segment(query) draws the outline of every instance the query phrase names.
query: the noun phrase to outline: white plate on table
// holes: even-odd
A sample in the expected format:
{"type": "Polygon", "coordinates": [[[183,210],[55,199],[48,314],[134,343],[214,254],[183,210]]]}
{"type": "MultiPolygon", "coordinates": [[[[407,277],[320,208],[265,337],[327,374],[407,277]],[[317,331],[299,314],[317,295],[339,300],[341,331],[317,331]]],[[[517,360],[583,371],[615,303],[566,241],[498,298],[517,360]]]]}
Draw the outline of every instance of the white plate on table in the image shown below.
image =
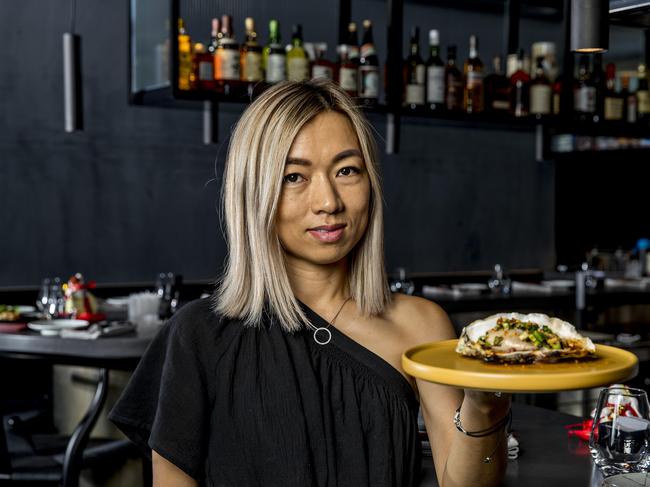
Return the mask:
{"type": "Polygon", "coordinates": [[[28,328],[35,331],[39,331],[41,335],[54,336],[60,334],[61,330],[68,329],[77,329],[86,327],[90,324],[87,320],[66,319],[56,319],[52,320],[39,320],[28,323],[28,328]]]}

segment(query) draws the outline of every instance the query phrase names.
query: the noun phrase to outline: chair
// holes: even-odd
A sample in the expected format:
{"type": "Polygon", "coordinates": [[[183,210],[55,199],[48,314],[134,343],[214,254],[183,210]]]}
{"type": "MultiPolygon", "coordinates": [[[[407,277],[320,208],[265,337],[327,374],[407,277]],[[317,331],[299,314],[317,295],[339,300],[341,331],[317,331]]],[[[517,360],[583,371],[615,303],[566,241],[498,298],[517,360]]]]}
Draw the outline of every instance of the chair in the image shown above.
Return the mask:
{"type": "MultiPolygon", "coordinates": [[[[39,423],[42,423],[42,412],[32,411],[10,414],[3,417],[0,432],[0,486],[10,483],[12,485],[26,485],[78,487],[80,470],[87,468],[106,468],[115,469],[129,458],[140,458],[141,454],[135,445],[128,440],[98,440],[89,438],[106,398],[108,378],[108,370],[101,369],[95,394],[84,417],[70,437],[53,434],[49,432],[37,432],[39,423]]],[[[148,479],[148,473],[144,471],[145,483],[148,479]]]]}

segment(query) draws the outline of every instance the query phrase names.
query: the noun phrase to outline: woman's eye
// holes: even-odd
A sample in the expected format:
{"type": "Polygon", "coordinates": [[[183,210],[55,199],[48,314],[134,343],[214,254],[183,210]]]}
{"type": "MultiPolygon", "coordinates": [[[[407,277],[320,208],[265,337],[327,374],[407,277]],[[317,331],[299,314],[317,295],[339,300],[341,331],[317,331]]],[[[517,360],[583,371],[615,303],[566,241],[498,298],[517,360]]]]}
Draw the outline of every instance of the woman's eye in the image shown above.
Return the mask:
{"type": "Polygon", "coordinates": [[[297,173],[292,173],[285,176],[284,175],[283,181],[286,183],[296,183],[303,179],[301,175],[297,173]]]}
{"type": "Polygon", "coordinates": [[[343,176],[349,176],[357,174],[361,173],[360,172],[358,168],[349,166],[350,167],[345,167],[339,170],[338,174],[342,175],[343,176]]]}

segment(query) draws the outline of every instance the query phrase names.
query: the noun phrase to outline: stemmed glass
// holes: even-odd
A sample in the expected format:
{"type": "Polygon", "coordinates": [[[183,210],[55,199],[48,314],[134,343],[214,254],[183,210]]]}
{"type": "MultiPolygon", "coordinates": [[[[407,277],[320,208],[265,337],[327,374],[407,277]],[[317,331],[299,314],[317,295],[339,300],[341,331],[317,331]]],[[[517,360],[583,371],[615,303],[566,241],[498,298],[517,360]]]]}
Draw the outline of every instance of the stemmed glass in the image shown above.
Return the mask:
{"type": "Polygon", "coordinates": [[[601,391],[595,412],[589,446],[594,461],[605,477],[615,474],[645,471],[650,465],[650,405],[645,391],[621,386],[613,386],[601,391]]]}
{"type": "Polygon", "coordinates": [[[50,278],[44,278],[41,283],[37,299],[36,304],[37,309],[43,314],[47,311],[46,310],[49,298],[50,282],[50,278]]]}

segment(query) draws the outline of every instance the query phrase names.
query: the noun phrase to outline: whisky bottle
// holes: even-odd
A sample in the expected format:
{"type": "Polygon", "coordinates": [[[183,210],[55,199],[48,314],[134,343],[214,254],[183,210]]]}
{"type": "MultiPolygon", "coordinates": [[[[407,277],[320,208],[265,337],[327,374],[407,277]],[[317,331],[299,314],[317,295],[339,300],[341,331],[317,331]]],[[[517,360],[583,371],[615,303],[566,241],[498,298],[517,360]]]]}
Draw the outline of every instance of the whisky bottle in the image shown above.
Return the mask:
{"type": "Polygon", "coordinates": [[[484,78],[484,109],[486,112],[499,113],[508,113],[510,108],[509,82],[507,77],[503,74],[502,67],[502,58],[498,55],[493,58],[493,72],[484,78]]]}
{"type": "Polygon", "coordinates": [[[604,120],[619,121],[623,120],[624,112],[624,101],[621,95],[616,92],[616,69],[614,64],[610,63],[606,65],[606,90],[604,98],[604,120]]]}
{"type": "Polygon", "coordinates": [[[579,63],[577,87],[574,92],[574,110],[578,119],[582,121],[591,121],[595,115],[596,109],[596,90],[591,81],[589,71],[590,62],[588,56],[584,55],[580,57],[579,63]]]}
{"type": "Polygon", "coordinates": [[[269,42],[263,51],[263,64],[266,82],[273,83],[281,81],[286,79],[286,53],[281,44],[280,27],[278,20],[272,19],[269,23],[269,42]]]}
{"type": "Polygon", "coordinates": [[[536,116],[541,116],[550,115],[552,110],[552,88],[549,79],[545,76],[544,61],[544,57],[540,56],[537,58],[535,75],[530,84],[530,114],[536,116]]]}
{"type": "Polygon", "coordinates": [[[524,53],[523,49],[520,49],[517,55],[516,69],[510,78],[510,94],[511,100],[510,104],[511,114],[517,117],[524,117],[528,115],[529,111],[529,89],[530,77],[524,67],[524,53]]]}
{"type": "Polygon", "coordinates": [[[624,106],[624,120],[629,123],[636,123],[637,119],[637,101],[636,94],[630,91],[630,80],[629,75],[623,74],[621,77],[621,96],[624,106]]]}
{"type": "Polygon", "coordinates": [[[406,78],[405,105],[413,109],[421,107],[425,104],[425,67],[419,51],[419,27],[413,27],[411,31],[410,52],[405,64],[406,78]]]}
{"type": "Polygon", "coordinates": [[[463,80],[462,75],[456,64],[456,57],[457,49],[455,45],[449,45],[447,49],[447,63],[445,67],[445,106],[447,110],[454,111],[458,111],[463,109],[463,80]]]}
{"type": "Polygon", "coordinates": [[[363,40],[360,51],[359,66],[359,89],[358,95],[361,102],[365,105],[372,106],[377,103],[379,95],[379,63],[373,39],[372,24],[370,20],[363,20],[364,31],[363,40]]]}
{"type": "Polygon", "coordinates": [[[242,45],[240,52],[240,79],[243,81],[253,83],[263,80],[262,57],[262,48],[257,41],[257,35],[253,18],[247,17],[245,21],[246,40],[242,45]]]}
{"type": "Polygon", "coordinates": [[[636,96],[637,100],[637,108],[638,120],[644,122],[650,121],[650,95],[648,82],[646,68],[646,64],[639,64],[638,69],[638,83],[636,96]]]}
{"type": "Polygon", "coordinates": [[[186,32],[183,19],[179,18],[178,21],[178,34],[177,38],[178,44],[178,89],[185,91],[191,89],[192,63],[192,45],[190,37],[186,32]]]}
{"type": "Polygon", "coordinates": [[[228,15],[223,15],[221,21],[221,29],[222,37],[220,42],[217,47],[214,58],[215,64],[215,79],[217,82],[217,91],[227,94],[232,94],[238,85],[240,77],[240,58],[239,47],[234,37],[232,25],[232,18],[228,15]]]}
{"type": "Polygon", "coordinates": [[[357,63],[352,61],[349,56],[349,45],[343,44],[339,46],[339,50],[338,82],[342,89],[347,92],[350,96],[355,97],[358,95],[358,85],[359,87],[358,76],[359,71],[357,63]]]}
{"type": "Polygon", "coordinates": [[[426,66],[426,101],[429,108],[434,111],[444,109],[445,77],[445,67],[440,55],[439,34],[438,30],[429,30],[429,42],[430,54],[426,66]]]}
{"type": "Polygon", "coordinates": [[[360,52],[358,41],[357,26],[355,22],[350,22],[348,25],[348,38],[346,44],[348,47],[348,57],[349,61],[358,65],[359,64],[360,52]]]}
{"type": "Polygon", "coordinates": [[[333,63],[326,59],[327,45],[326,43],[317,43],[314,45],[315,57],[313,64],[312,62],[311,78],[324,78],[332,80],[334,79],[334,68],[333,63]]]}
{"type": "Polygon", "coordinates": [[[595,53],[593,59],[593,69],[591,73],[591,82],[595,90],[595,113],[593,119],[596,122],[604,119],[604,107],[606,87],[606,75],[603,69],[603,57],[601,53],[595,53]]]}
{"type": "Polygon", "coordinates": [[[292,37],[291,44],[287,51],[287,78],[292,81],[301,81],[309,79],[309,59],[303,47],[302,34],[302,27],[299,23],[292,26],[292,37]]]}
{"type": "Polygon", "coordinates": [[[193,65],[191,81],[192,89],[206,91],[211,91],[215,89],[215,84],[213,70],[213,56],[206,48],[204,44],[200,43],[194,43],[193,65]]]}
{"type": "Polygon", "coordinates": [[[483,64],[478,55],[478,37],[472,34],[469,41],[469,56],[464,65],[464,97],[463,104],[464,110],[468,113],[479,113],[483,111],[483,64]]]}

